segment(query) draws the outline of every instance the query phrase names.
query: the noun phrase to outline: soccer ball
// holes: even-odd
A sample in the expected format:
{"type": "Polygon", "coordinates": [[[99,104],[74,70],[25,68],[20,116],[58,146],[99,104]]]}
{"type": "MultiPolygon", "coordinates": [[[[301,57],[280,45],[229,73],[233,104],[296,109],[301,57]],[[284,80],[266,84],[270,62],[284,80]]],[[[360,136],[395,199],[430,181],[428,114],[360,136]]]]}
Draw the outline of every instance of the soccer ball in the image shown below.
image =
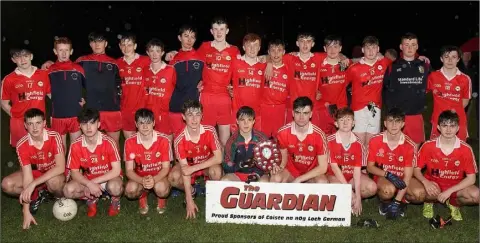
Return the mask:
{"type": "Polygon", "coordinates": [[[54,217],[62,221],[68,221],[72,219],[76,216],[77,212],[77,204],[74,200],[65,198],[60,198],[54,203],[53,208],[53,213],[54,217]]]}

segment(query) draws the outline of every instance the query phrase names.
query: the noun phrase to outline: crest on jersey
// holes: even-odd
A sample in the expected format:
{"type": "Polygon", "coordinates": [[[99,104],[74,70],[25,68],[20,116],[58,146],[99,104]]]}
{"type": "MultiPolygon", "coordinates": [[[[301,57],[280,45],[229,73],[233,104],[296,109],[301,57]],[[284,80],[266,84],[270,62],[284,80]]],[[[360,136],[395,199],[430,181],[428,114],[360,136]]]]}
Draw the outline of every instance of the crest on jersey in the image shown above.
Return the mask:
{"type": "Polygon", "coordinates": [[[399,156],[398,160],[401,162],[403,162],[404,159],[403,156],[399,156]]]}
{"type": "Polygon", "coordinates": [[[303,65],[303,68],[306,69],[308,67],[305,65],[303,65]]]}
{"type": "Polygon", "coordinates": [[[77,73],[73,73],[72,72],[71,77],[73,80],[77,80],[78,78],[78,74],[77,73]]]}
{"type": "Polygon", "coordinates": [[[422,73],[423,75],[424,71],[424,67],[423,66],[419,66],[418,68],[420,73],[422,73]]]}
{"type": "Polygon", "coordinates": [[[461,90],[460,86],[456,86],[455,89],[456,91],[460,91],[461,90]]]}
{"type": "Polygon", "coordinates": [[[315,148],[311,145],[310,146],[309,144],[308,149],[311,153],[314,149],[315,148]]]}
{"type": "Polygon", "coordinates": [[[403,63],[402,68],[406,68],[407,67],[405,63],[404,65],[403,63]]]}
{"type": "Polygon", "coordinates": [[[48,152],[48,156],[49,158],[53,155],[52,154],[51,152],[48,152]]]}
{"type": "Polygon", "coordinates": [[[164,84],[165,82],[166,84],[166,79],[165,78],[161,78],[160,81],[160,82],[164,84]]]}
{"type": "Polygon", "coordinates": [[[142,70],[142,68],[141,67],[137,67],[136,70],[137,72],[141,72],[142,70]]]}
{"type": "Polygon", "coordinates": [[[103,154],[101,157],[102,161],[106,159],[105,158],[103,154]]]}
{"type": "Polygon", "coordinates": [[[204,145],[204,150],[206,151],[208,149],[207,145],[204,145]]]}
{"type": "Polygon", "coordinates": [[[378,70],[382,70],[384,68],[380,65],[377,66],[378,70]]]}
{"type": "Polygon", "coordinates": [[[311,63],[311,68],[315,68],[315,63],[311,63]]]}
{"type": "Polygon", "coordinates": [[[195,62],[194,61],[193,66],[195,69],[199,69],[200,65],[200,63],[199,62],[195,62]]]}
{"type": "Polygon", "coordinates": [[[131,160],[135,159],[135,154],[134,153],[130,153],[129,156],[129,157],[131,160]]]}
{"type": "Polygon", "coordinates": [[[155,153],[156,158],[159,158],[160,156],[160,152],[156,152],[156,155],[155,153]]]}
{"type": "Polygon", "coordinates": [[[37,83],[39,87],[42,87],[43,86],[43,82],[42,81],[38,81],[38,83],[37,83]]]}
{"type": "Polygon", "coordinates": [[[264,73],[260,70],[258,70],[258,75],[262,75],[264,73]]]}
{"type": "Polygon", "coordinates": [[[283,74],[282,77],[283,79],[287,79],[287,74],[283,74]]]}
{"type": "Polygon", "coordinates": [[[354,160],[354,155],[352,153],[351,158],[351,160],[354,160]]]}
{"type": "Polygon", "coordinates": [[[189,149],[187,153],[189,154],[192,154],[192,151],[190,150],[189,149]]]}
{"type": "Polygon", "coordinates": [[[457,159],[454,163],[454,165],[458,167],[460,165],[460,161],[458,160],[457,159]]]}
{"type": "Polygon", "coordinates": [[[110,64],[107,64],[106,67],[108,70],[112,70],[113,68],[114,67],[110,64]]]}
{"type": "Polygon", "coordinates": [[[232,60],[231,59],[231,57],[230,56],[226,56],[225,60],[226,59],[228,61],[232,60]]]}

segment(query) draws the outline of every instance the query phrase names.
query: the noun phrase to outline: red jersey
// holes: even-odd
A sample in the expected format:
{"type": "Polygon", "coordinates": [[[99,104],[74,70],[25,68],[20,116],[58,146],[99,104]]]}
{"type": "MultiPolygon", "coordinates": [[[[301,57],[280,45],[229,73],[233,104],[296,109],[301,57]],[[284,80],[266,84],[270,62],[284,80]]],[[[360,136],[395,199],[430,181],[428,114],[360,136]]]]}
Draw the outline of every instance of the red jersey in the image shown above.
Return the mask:
{"type": "Polygon", "coordinates": [[[295,123],[292,122],[280,128],[277,134],[277,138],[280,149],[287,149],[288,153],[288,159],[287,164],[293,165],[302,175],[313,169],[318,165],[318,156],[327,154],[327,144],[325,135],[321,129],[311,123],[309,125],[306,138],[301,142],[298,138],[295,129],[295,123]]]}
{"type": "Polygon", "coordinates": [[[124,161],[133,161],[135,164],[135,172],[140,175],[146,175],[144,174],[154,175],[158,174],[162,168],[162,162],[169,162],[173,160],[173,156],[171,146],[171,142],[169,138],[164,134],[154,131],[153,132],[153,140],[152,144],[148,149],[144,146],[138,133],[125,140],[124,153],[124,161]]]}
{"type": "Polygon", "coordinates": [[[439,138],[425,142],[422,146],[419,151],[417,167],[423,169],[426,165],[425,178],[435,181],[441,184],[454,185],[458,184],[464,179],[465,175],[478,173],[478,170],[472,148],[466,142],[461,141],[457,136],[453,151],[447,155],[441,150],[439,138]]]}
{"type": "Polygon", "coordinates": [[[33,145],[33,141],[29,133],[18,141],[16,148],[17,155],[21,166],[31,165],[33,170],[37,170],[43,173],[55,167],[55,155],[60,154],[64,155],[64,149],[62,140],[60,136],[57,132],[44,129],[43,136],[43,146],[39,149],[33,145]]]}
{"type": "Polygon", "coordinates": [[[359,62],[354,64],[347,69],[347,82],[352,82],[352,101],[351,106],[352,110],[357,111],[362,109],[370,103],[368,102],[374,102],[381,109],[382,101],[383,78],[387,68],[391,63],[391,59],[385,58],[376,61],[373,65],[366,64],[363,57],[359,62]]]}
{"type": "MultiPolygon", "coordinates": [[[[329,159],[328,157],[329,164],[337,164],[341,170],[347,182],[353,178],[354,168],[357,167],[367,166],[366,158],[365,149],[363,145],[358,138],[352,131],[350,139],[350,144],[348,148],[345,148],[342,143],[341,136],[337,132],[327,137],[329,153],[329,159]]],[[[326,173],[333,176],[334,174],[330,167],[326,173]]]]}
{"type": "Polygon", "coordinates": [[[288,75],[290,79],[290,88],[289,92],[290,96],[290,103],[288,107],[292,107],[293,103],[295,99],[301,96],[306,96],[310,98],[314,103],[316,99],[316,92],[318,85],[318,79],[317,74],[320,65],[326,56],[326,53],[311,53],[310,57],[307,60],[303,61],[297,53],[291,54],[290,53],[283,56],[283,61],[287,66],[289,73],[288,75]]]}
{"type": "Polygon", "coordinates": [[[190,135],[189,135],[187,127],[176,136],[174,144],[175,154],[178,160],[186,159],[189,165],[199,164],[213,157],[213,152],[221,149],[221,145],[220,145],[216,131],[214,127],[206,125],[200,125],[200,138],[198,142],[193,142],[190,135]]]}
{"type": "Polygon", "coordinates": [[[273,70],[272,77],[270,81],[265,80],[263,87],[262,97],[261,102],[262,104],[275,105],[279,105],[286,104],[289,90],[289,80],[287,66],[284,64],[278,67],[273,66],[273,70]]]}
{"type": "Polygon", "coordinates": [[[433,105],[433,112],[431,118],[431,122],[436,126],[440,113],[446,110],[454,110],[459,116],[459,121],[460,125],[467,125],[467,117],[463,106],[462,99],[471,99],[472,88],[471,81],[468,75],[461,72],[457,69],[456,75],[450,79],[444,74],[443,69],[431,73],[428,77],[427,90],[432,91],[434,104],[433,105]]]}
{"type": "Polygon", "coordinates": [[[259,112],[259,108],[262,96],[263,83],[264,77],[264,71],[266,67],[266,63],[262,63],[258,62],[252,65],[248,64],[244,59],[244,56],[240,59],[234,59],[231,64],[232,66],[233,100],[232,104],[234,114],[241,106],[248,106],[252,108],[257,112],[259,112]]]}
{"type": "Polygon", "coordinates": [[[48,71],[37,69],[37,67],[33,67],[33,72],[30,77],[20,72],[18,68],[4,78],[2,82],[1,100],[11,100],[11,117],[16,118],[23,118],[24,113],[29,109],[33,108],[37,108],[45,112],[45,99],[46,95],[51,93],[50,82],[48,74],[48,71]]]}
{"type": "Polygon", "coordinates": [[[119,68],[119,74],[122,80],[121,87],[122,87],[121,106],[121,110],[135,111],[145,106],[146,97],[146,93],[144,85],[143,74],[145,70],[149,68],[150,61],[149,57],[135,54],[135,59],[130,63],[127,62],[124,57],[117,59],[117,64],[119,68]]]}
{"type": "Polygon", "coordinates": [[[321,99],[316,102],[318,107],[325,107],[325,103],[327,102],[332,105],[336,104],[338,108],[342,108],[348,105],[346,93],[346,88],[348,85],[350,80],[346,80],[346,70],[342,71],[340,63],[333,65],[327,63],[327,58],[325,58],[321,64],[319,69],[318,76],[319,83],[318,86],[318,90],[321,94],[321,99]]]}
{"type": "Polygon", "coordinates": [[[164,112],[169,112],[169,103],[176,84],[176,73],[174,68],[170,65],[166,65],[165,67],[160,69],[156,73],[152,71],[151,67],[147,68],[144,73],[145,81],[145,85],[148,90],[147,104],[146,106],[150,109],[155,112],[159,111],[164,112]]]}
{"type": "Polygon", "coordinates": [[[394,149],[390,148],[388,144],[386,132],[382,132],[374,136],[373,136],[369,143],[368,149],[367,162],[373,162],[380,168],[386,171],[388,171],[402,178],[403,178],[404,174],[404,167],[414,167],[416,164],[416,146],[414,142],[406,135],[402,134],[397,146],[394,149]]]}
{"type": "Polygon", "coordinates": [[[203,92],[207,93],[222,94],[228,94],[227,87],[230,83],[231,77],[231,66],[232,60],[236,59],[240,53],[239,49],[235,46],[229,45],[224,50],[220,51],[213,47],[211,41],[203,42],[197,52],[201,57],[205,59],[205,65],[202,76],[203,80],[203,92]]]}
{"type": "Polygon", "coordinates": [[[121,159],[115,142],[108,136],[98,131],[98,137],[96,146],[93,152],[88,149],[85,135],[82,135],[71,144],[67,160],[67,168],[71,170],[78,170],[82,169],[84,175],[87,179],[91,180],[103,175],[112,169],[112,163],[120,163],[121,159]]]}

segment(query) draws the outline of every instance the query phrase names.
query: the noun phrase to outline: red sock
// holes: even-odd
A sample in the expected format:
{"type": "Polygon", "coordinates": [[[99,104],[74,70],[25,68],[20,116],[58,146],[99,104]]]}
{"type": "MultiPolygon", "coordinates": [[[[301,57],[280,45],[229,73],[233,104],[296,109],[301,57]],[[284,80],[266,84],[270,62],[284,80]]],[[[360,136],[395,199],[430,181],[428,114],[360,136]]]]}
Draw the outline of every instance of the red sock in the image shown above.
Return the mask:
{"type": "Polygon", "coordinates": [[[407,204],[409,203],[409,201],[405,199],[405,196],[401,201],[402,203],[407,204]]]}
{"type": "Polygon", "coordinates": [[[34,201],[38,199],[39,195],[39,189],[40,188],[36,187],[33,192],[31,196],[31,200],[34,201]]]}
{"type": "Polygon", "coordinates": [[[450,197],[449,202],[452,206],[459,207],[459,205],[457,201],[457,196],[456,192],[454,193],[452,193],[450,197]]]}

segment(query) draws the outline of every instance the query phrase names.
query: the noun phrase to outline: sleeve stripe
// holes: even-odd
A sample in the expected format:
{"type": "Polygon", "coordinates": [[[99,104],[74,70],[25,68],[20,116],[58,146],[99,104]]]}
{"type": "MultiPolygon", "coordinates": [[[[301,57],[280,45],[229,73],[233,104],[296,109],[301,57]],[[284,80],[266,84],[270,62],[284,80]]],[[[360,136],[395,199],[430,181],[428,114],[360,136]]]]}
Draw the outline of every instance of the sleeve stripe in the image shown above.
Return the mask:
{"type": "Polygon", "coordinates": [[[108,141],[114,150],[115,158],[117,160],[113,162],[117,162],[116,161],[120,162],[121,160],[119,153],[119,152],[118,148],[116,144],[111,138],[104,134],[102,134],[102,138],[104,141],[108,141]]]}
{"type": "Polygon", "coordinates": [[[177,137],[174,142],[175,156],[178,160],[180,160],[179,155],[180,157],[180,151],[179,153],[178,146],[181,141],[182,141],[185,136],[184,131],[182,131],[177,137]]]}
{"type": "Polygon", "coordinates": [[[60,135],[56,132],[52,131],[48,131],[48,134],[50,138],[53,137],[55,141],[57,146],[57,150],[56,153],[59,154],[65,154],[65,150],[62,139],[61,139],[60,135]]]}

